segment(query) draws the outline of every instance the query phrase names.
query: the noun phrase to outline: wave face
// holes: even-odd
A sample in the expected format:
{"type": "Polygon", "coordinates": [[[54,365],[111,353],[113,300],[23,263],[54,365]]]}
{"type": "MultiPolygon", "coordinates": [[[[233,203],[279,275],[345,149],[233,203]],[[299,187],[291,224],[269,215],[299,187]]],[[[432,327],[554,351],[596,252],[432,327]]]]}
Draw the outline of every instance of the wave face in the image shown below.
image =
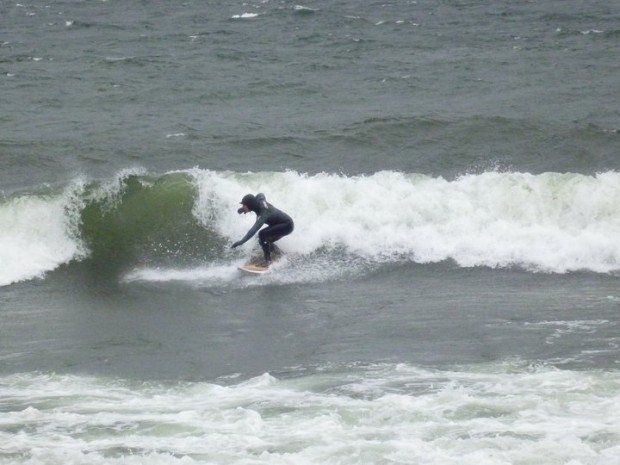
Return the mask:
{"type": "MultiPolygon", "coordinates": [[[[281,240],[281,247],[300,262],[348,259],[374,263],[399,262],[433,263],[452,259],[458,266],[519,267],[532,271],[559,273],[582,270],[607,274],[620,270],[620,173],[608,172],[590,176],[581,174],[488,172],[464,175],[453,180],[389,171],[362,176],[327,174],[306,175],[295,172],[235,173],[195,169],[154,177],[141,172],[124,172],[111,182],[78,182],[58,193],[30,193],[13,196],[0,204],[0,259],[4,265],[0,275],[0,286],[39,276],[63,264],[87,257],[105,268],[163,265],[176,269],[193,265],[220,265],[240,258],[241,253],[228,250],[228,243],[243,236],[255,220],[253,215],[239,216],[236,212],[240,198],[248,192],[264,192],[272,203],[292,215],[297,225],[294,234],[281,240]]],[[[256,244],[248,242],[243,255],[256,244]]]]}
{"type": "Polygon", "coordinates": [[[170,173],[160,177],[151,177],[143,173],[122,173],[114,182],[89,186],[87,190],[85,204],[81,211],[80,232],[90,251],[90,258],[103,266],[130,266],[134,263],[167,262],[179,264],[195,259],[212,260],[223,246],[223,239],[215,237],[211,229],[200,225],[192,214],[196,193],[190,177],[183,173],[170,173]]]}

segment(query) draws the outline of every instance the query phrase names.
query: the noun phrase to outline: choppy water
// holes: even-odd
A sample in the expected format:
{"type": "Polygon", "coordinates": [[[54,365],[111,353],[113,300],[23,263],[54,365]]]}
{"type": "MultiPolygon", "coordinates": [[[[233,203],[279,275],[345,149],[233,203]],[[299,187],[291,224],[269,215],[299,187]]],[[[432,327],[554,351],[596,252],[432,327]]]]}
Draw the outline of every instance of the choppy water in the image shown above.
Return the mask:
{"type": "Polygon", "coordinates": [[[406,365],[351,367],[340,373],[321,372],[281,381],[267,374],[239,383],[225,380],[223,384],[193,383],[167,386],[66,376],[9,377],[2,382],[8,400],[20,408],[0,419],[3,439],[11,442],[5,453],[5,461],[91,463],[295,463],[435,463],[492,464],[537,462],[614,464],[617,460],[617,430],[610,430],[610,418],[618,414],[620,379],[616,373],[575,373],[532,367],[522,373],[523,367],[508,365],[473,367],[466,371],[442,371],[418,369],[406,365]],[[25,429],[29,432],[16,437],[10,433],[25,429]]]}
{"type": "Polygon", "coordinates": [[[618,362],[620,353],[620,99],[620,6],[617,2],[353,1],[167,2],[39,1],[0,4],[0,464],[94,463],[567,464],[616,464],[620,446],[618,362]],[[228,249],[253,223],[235,213],[241,196],[257,191],[295,218],[296,232],[280,242],[286,255],[271,274],[258,278],[240,276],[236,267],[258,251],[253,241],[236,251],[228,249]]]}

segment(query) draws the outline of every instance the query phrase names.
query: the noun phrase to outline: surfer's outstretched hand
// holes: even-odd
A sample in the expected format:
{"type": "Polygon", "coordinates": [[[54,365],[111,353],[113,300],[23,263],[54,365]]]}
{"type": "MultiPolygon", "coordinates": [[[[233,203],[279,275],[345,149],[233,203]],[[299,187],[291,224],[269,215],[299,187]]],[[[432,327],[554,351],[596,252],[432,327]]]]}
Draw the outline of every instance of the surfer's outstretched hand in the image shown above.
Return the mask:
{"type": "Polygon", "coordinates": [[[241,242],[239,241],[236,242],[231,245],[231,249],[232,247],[233,249],[241,245],[241,242]]]}

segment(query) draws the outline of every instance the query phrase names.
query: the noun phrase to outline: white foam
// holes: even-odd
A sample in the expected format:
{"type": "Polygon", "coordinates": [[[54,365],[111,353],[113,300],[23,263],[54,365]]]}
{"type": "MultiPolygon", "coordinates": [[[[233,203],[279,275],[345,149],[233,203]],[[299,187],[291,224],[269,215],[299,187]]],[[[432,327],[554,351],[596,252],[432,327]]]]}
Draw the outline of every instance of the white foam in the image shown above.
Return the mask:
{"type": "Polygon", "coordinates": [[[125,275],[122,280],[128,283],[141,281],[146,282],[159,283],[179,281],[189,285],[204,288],[216,286],[224,286],[236,288],[241,288],[259,286],[314,282],[314,283],[356,276],[372,268],[369,264],[359,260],[355,261],[350,259],[335,263],[324,256],[307,258],[296,256],[287,256],[271,265],[270,272],[259,276],[243,274],[238,268],[246,262],[248,258],[240,259],[233,259],[226,263],[186,268],[141,267],[133,270],[125,275]]]}
{"type": "Polygon", "coordinates": [[[220,284],[224,282],[229,282],[238,277],[239,274],[238,267],[244,263],[242,259],[233,263],[218,265],[214,265],[180,269],[176,268],[164,268],[160,267],[152,268],[138,268],[125,275],[123,279],[126,282],[142,281],[159,282],[180,281],[191,282],[195,282],[199,284],[220,284]]]}
{"type": "Polygon", "coordinates": [[[331,368],[317,374],[285,380],[266,374],[231,385],[232,379],[225,380],[226,385],[203,382],[164,385],[74,376],[23,374],[0,378],[0,395],[3,400],[3,414],[0,419],[0,463],[40,465],[53,463],[126,464],[328,464],[430,463],[440,465],[501,465],[514,463],[616,465],[620,444],[620,378],[618,372],[577,372],[518,366],[480,366],[450,370],[427,370],[405,365],[377,365],[365,368],[348,367],[343,371],[331,368]]]}
{"type": "Polygon", "coordinates": [[[248,192],[264,192],[271,203],[292,215],[296,226],[294,233],[279,242],[286,251],[306,255],[324,248],[344,247],[349,254],[376,261],[411,260],[421,263],[437,262],[450,259],[465,267],[480,266],[499,267],[520,266],[531,270],[562,273],[579,269],[605,273],[620,269],[620,173],[608,172],[593,176],[551,173],[539,174],[493,172],[463,176],[453,181],[425,176],[386,171],[367,176],[350,177],[332,174],[305,175],[294,172],[272,173],[220,173],[204,170],[192,170],[199,195],[194,208],[196,218],[232,241],[241,238],[254,222],[254,215],[237,216],[238,201],[248,192]]]}
{"type": "Polygon", "coordinates": [[[81,185],[73,185],[60,195],[39,196],[29,195],[18,196],[0,204],[0,276],[0,286],[37,277],[42,277],[44,273],[83,255],[84,249],[77,232],[79,195],[82,189],[81,185]]]}
{"type": "Polygon", "coordinates": [[[297,12],[305,12],[307,13],[311,12],[315,12],[316,10],[312,8],[301,5],[296,5],[292,8],[297,12]]]}
{"type": "Polygon", "coordinates": [[[230,18],[235,19],[251,19],[255,18],[259,16],[259,14],[255,13],[243,13],[238,15],[234,15],[230,18]]]}

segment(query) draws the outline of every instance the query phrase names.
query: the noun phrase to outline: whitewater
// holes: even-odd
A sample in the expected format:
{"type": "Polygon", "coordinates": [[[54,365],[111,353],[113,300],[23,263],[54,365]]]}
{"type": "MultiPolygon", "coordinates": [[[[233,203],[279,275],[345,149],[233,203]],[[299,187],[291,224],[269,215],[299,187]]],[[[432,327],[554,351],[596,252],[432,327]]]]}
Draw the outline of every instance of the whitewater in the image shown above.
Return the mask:
{"type": "MultiPolygon", "coordinates": [[[[247,193],[265,192],[269,201],[293,216],[296,224],[295,233],[281,241],[282,248],[299,261],[325,260],[332,255],[335,267],[343,254],[352,259],[380,265],[397,262],[433,263],[451,260],[460,267],[521,268],[532,272],[563,273],[578,271],[614,273],[620,270],[620,173],[612,171],[591,175],[564,173],[534,174],[497,171],[463,175],[451,180],[419,174],[383,171],[369,175],[351,176],[322,173],[311,175],[292,171],[255,173],[220,172],[194,168],[153,177],[140,170],[122,173],[107,182],[93,183],[86,189],[82,180],[55,194],[24,193],[4,199],[0,207],[0,259],[5,265],[0,275],[0,285],[41,277],[60,266],[89,257],[89,245],[82,235],[84,207],[94,202],[104,202],[107,210],[122,209],[127,180],[134,177],[143,191],[156,191],[160,182],[175,178],[193,199],[189,221],[213,235],[221,248],[245,234],[253,222],[253,218],[237,216],[236,211],[240,198],[247,193]]],[[[230,264],[251,252],[253,244],[251,240],[240,253],[208,258],[203,266],[230,264]]],[[[175,199],[162,189],[144,209],[157,207],[158,198],[173,203],[175,199]]],[[[124,222],[139,222],[144,214],[137,206],[124,222]]],[[[116,231],[119,235],[136,233],[129,229],[116,231]]],[[[233,279],[227,267],[222,279],[233,279]]],[[[309,273],[308,280],[316,280],[316,273],[309,273]]],[[[136,243],[145,238],[135,237],[136,243]]]]}
{"type": "Polygon", "coordinates": [[[230,375],[215,382],[154,383],[80,376],[32,374],[0,377],[0,389],[14,409],[0,419],[0,439],[5,443],[0,460],[2,464],[88,463],[93,464],[306,464],[317,463],[349,465],[363,463],[496,465],[536,463],[563,463],[597,465],[614,465],[620,450],[619,399],[620,378],[617,373],[565,371],[515,362],[440,370],[417,367],[405,364],[384,364],[319,367],[313,374],[300,373],[293,379],[264,374],[250,379],[239,379],[239,375],[230,375]],[[29,433],[12,435],[14,428],[25,428],[29,433]]]}

